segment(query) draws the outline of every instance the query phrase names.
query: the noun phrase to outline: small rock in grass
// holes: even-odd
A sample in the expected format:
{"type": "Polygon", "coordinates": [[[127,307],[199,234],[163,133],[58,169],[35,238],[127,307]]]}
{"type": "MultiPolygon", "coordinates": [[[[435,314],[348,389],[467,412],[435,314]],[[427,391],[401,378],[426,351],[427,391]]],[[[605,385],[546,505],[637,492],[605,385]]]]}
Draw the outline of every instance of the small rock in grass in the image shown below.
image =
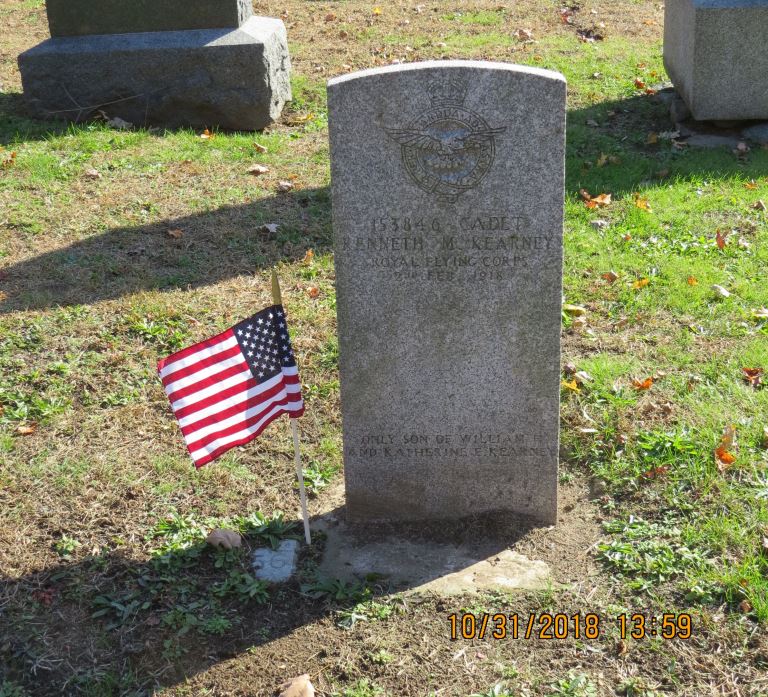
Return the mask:
{"type": "Polygon", "coordinates": [[[242,547],[242,539],[239,533],[233,530],[219,529],[215,529],[206,538],[207,543],[215,547],[222,547],[228,550],[242,547]]]}

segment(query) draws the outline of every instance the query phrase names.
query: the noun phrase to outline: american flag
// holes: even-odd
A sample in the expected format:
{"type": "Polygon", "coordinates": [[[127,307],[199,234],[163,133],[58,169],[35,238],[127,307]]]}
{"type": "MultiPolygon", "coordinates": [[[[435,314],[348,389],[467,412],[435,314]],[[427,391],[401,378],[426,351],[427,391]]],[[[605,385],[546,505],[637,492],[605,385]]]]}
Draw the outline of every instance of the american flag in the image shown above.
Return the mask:
{"type": "Polygon", "coordinates": [[[304,408],[297,368],[282,306],[274,304],[212,338],[189,347],[159,361],[158,371],[190,454],[198,469],[232,448],[244,444],[255,438],[275,419],[284,413],[293,418],[302,416],[304,408]]]}

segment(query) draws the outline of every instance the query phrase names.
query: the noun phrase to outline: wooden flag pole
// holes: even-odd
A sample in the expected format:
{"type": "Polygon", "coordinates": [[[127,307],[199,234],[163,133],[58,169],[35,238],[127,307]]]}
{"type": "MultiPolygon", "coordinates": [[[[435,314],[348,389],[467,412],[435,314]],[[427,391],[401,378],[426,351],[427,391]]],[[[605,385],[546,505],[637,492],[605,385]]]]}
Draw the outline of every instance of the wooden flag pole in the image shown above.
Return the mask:
{"type": "MultiPolygon", "coordinates": [[[[311,538],[307,505],[306,493],[300,455],[300,444],[297,423],[297,419],[290,418],[295,455],[295,464],[299,485],[301,504],[306,544],[311,544],[311,538]]],[[[272,275],[272,289],[273,301],[275,305],[282,305],[281,291],[277,272],[273,268],[272,275]]]]}

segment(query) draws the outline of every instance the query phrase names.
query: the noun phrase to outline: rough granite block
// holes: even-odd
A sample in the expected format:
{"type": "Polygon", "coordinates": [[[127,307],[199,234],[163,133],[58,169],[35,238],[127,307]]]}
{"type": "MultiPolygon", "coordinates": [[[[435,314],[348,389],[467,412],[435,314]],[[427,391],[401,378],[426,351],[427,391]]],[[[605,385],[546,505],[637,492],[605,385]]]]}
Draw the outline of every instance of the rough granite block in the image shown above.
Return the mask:
{"type": "Polygon", "coordinates": [[[56,37],[101,34],[110,34],[199,29],[238,28],[253,15],[251,0],[46,0],[48,19],[51,36],[56,37]]]}
{"type": "Polygon", "coordinates": [[[764,0],[667,0],[665,7],[664,61],[667,72],[688,106],[694,118],[698,120],[747,120],[768,118],[768,2],[764,0]]]}
{"type": "Polygon", "coordinates": [[[290,99],[290,64],[285,27],[279,19],[253,17],[240,28],[232,30],[215,29],[61,38],[50,39],[20,55],[19,62],[25,97],[33,114],[41,118],[60,118],[77,121],[86,119],[101,110],[113,117],[117,116],[135,125],[214,127],[236,130],[260,130],[280,115],[284,102],[290,99]]]}
{"type": "Polygon", "coordinates": [[[331,80],[328,85],[335,256],[347,517],[353,520],[409,520],[454,518],[507,510],[549,525],[556,522],[559,416],[565,113],[566,83],[559,73],[500,63],[461,61],[436,61],[364,71],[331,80]]]}

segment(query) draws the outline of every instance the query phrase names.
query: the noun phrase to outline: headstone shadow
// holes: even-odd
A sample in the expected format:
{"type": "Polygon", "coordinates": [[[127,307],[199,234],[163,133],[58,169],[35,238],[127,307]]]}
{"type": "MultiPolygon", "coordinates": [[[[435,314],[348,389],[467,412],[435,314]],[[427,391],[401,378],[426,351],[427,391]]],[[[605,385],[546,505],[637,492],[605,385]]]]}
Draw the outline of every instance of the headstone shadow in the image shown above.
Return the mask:
{"type": "MultiPolygon", "coordinates": [[[[253,648],[274,642],[305,626],[332,615],[337,622],[362,602],[390,602],[394,594],[416,589],[426,596],[437,590],[424,585],[447,574],[461,572],[472,558],[503,553],[531,528],[523,519],[478,516],[460,521],[346,526],[344,506],[312,519],[315,540],[311,548],[302,544],[298,572],[288,583],[270,585],[268,602],[248,598],[248,588],[229,581],[233,556],[204,544],[195,544],[138,562],[117,549],[48,567],[19,578],[0,578],[0,673],[26,686],[35,696],[68,694],[95,687],[108,676],[123,686],[119,694],[146,695],[153,689],[173,686],[253,648]],[[419,560],[419,573],[409,578],[402,573],[386,576],[380,572],[380,560],[371,558],[370,550],[383,542],[407,558],[410,549],[433,547],[432,556],[419,560]],[[358,573],[325,574],[322,566],[316,571],[322,549],[327,556],[332,546],[347,553],[346,562],[358,573]],[[230,628],[217,629],[216,618],[236,619],[230,628]]],[[[248,538],[242,552],[246,560],[265,543],[248,538]]],[[[403,572],[413,571],[413,560],[404,559],[403,572]]]]}
{"type": "Polygon", "coordinates": [[[227,206],[208,212],[136,226],[114,228],[102,234],[93,235],[64,247],[0,269],[0,289],[4,294],[0,307],[0,314],[23,310],[39,310],[58,306],[81,305],[116,299],[141,291],[186,289],[210,285],[240,275],[248,275],[272,266],[279,261],[301,259],[309,247],[321,254],[330,247],[330,206],[327,188],[320,188],[288,193],[237,206],[227,206]],[[273,233],[264,225],[278,223],[277,231],[273,233]]]}

